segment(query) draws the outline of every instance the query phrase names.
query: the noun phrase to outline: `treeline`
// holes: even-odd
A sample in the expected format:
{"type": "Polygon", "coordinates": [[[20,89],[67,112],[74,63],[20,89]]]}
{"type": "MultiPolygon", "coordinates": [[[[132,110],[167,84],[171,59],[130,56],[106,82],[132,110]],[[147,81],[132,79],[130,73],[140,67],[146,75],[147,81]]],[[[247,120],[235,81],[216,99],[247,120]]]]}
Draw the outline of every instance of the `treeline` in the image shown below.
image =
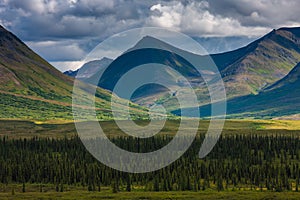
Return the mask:
{"type": "MultiPolygon", "coordinates": [[[[197,138],[187,152],[179,159],[169,166],[155,172],[140,174],[133,174],[120,172],[105,166],[92,157],[82,144],[78,137],[60,140],[56,139],[42,139],[36,138],[11,140],[0,138],[0,182],[4,184],[19,183],[24,185],[32,183],[45,184],[54,184],[57,191],[63,191],[64,185],[84,186],[90,191],[100,191],[102,186],[111,186],[114,192],[121,190],[131,191],[131,189],[138,186],[148,191],[175,191],[191,190],[196,191],[209,189],[222,190],[236,190],[243,188],[261,190],[284,191],[291,190],[298,191],[300,175],[300,138],[291,136],[262,136],[238,135],[221,137],[211,153],[204,159],[198,159],[198,152],[203,138],[197,138]]],[[[146,152],[150,150],[159,149],[173,138],[165,136],[148,139],[120,138],[114,138],[113,142],[123,148],[136,152],[146,152]]]]}

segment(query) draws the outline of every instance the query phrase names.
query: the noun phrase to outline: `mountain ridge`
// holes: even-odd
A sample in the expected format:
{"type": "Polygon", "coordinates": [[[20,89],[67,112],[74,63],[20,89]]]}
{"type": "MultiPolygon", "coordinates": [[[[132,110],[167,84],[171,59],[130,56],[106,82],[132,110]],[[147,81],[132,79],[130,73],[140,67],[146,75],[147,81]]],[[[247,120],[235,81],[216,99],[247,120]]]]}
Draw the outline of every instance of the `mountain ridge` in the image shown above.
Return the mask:
{"type": "MultiPolygon", "coordinates": [[[[257,94],[265,88],[270,86],[288,74],[293,67],[300,61],[300,28],[283,28],[275,30],[274,29],[265,35],[244,47],[231,51],[217,54],[207,55],[199,55],[179,49],[165,42],[149,36],[143,38],[135,44],[132,48],[128,49],[125,53],[142,48],[158,48],[179,54],[188,60],[196,60],[205,67],[205,65],[209,66],[208,61],[211,58],[215,63],[219,70],[224,81],[228,99],[251,94],[257,94]]],[[[133,99],[136,103],[147,106],[151,105],[159,100],[160,103],[163,103],[168,106],[174,104],[174,98],[165,91],[164,93],[147,90],[150,92],[144,92],[144,95],[138,95],[139,98],[133,99]],[[143,99],[149,99],[145,102],[143,99]]],[[[196,89],[198,97],[201,101],[200,104],[204,105],[209,102],[208,91],[203,87],[207,87],[204,82],[200,77],[198,80],[194,79],[190,79],[190,81],[196,89]]],[[[213,77],[212,80],[209,84],[213,84],[213,77]]],[[[208,72],[210,67],[206,67],[208,72]]],[[[110,78],[114,77],[112,74],[110,78]]]]}
{"type": "MultiPolygon", "coordinates": [[[[113,94],[109,91],[90,85],[80,82],[80,87],[79,91],[81,95],[82,105],[72,105],[73,85],[74,79],[63,74],[51,65],[45,60],[33,51],[23,42],[11,32],[7,31],[4,27],[0,26],[0,103],[0,118],[11,119],[37,119],[41,120],[56,119],[73,119],[72,106],[81,108],[83,116],[89,119],[88,112],[84,109],[95,109],[84,106],[89,99],[95,99],[96,112],[99,120],[105,120],[112,119],[112,113],[108,111],[111,105],[110,99],[113,94]],[[88,92],[95,90],[95,95],[88,92]]],[[[130,103],[130,110],[134,117],[147,116],[147,110],[135,104],[130,103]]],[[[115,105],[125,112],[128,101],[123,99],[117,98],[115,105]]]]}
{"type": "MultiPolygon", "coordinates": [[[[227,100],[227,118],[259,118],[292,119],[296,119],[300,112],[300,63],[298,63],[285,77],[280,80],[269,87],[265,88],[256,95],[252,94],[238,97],[227,100]]],[[[206,105],[200,106],[201,114],[202,117],[210,117],[211,113],[211,103],[206,105]]],[[[180,115],[181,110],[177,110],[173,111],[173,115],[174,114],[180,115]]],[[[217,107],[218,102],[214,103],[217,107]]],[[[187,111],[191,108],[187,108],[186,107],[187,111]]]]}
{"type": "MultiPolygon", "coordinates": [[[[163,53],[168,50],[176,54],[187,56],[187,60],[196,59],[205,64],[210,56],[216,64],[224,81],[228,97],[228,109],[229,117],[253,117],[260,116],[265,117],[297,114],[300,110],[300,105],[293,103],[300,101],[296,92],[300,92],[298,89],[300,54],[300,28],[297,27],[293,28],[283,27],[272,31],[244,47],[228,52],[218,54],[206,55],[197,55],[177,48],[165,42],[149,37],[144,38],[118,58],[110,63],[111,67],[104,74],[104,79],[98,84],[108,90],[112,90],[111,85],[104,85],[113,83],[115,79],[119,77],[129,69],[127,65],[133,64],[134,66],[140,64],[145,61],[149,61],[157,59],[168,65],[177,69],[184,61],[173,55],[163,53]],[[123,55],[132,53],[130,59],[124,61],[120,61],[123,55]],[[154,58],[148,59],[144,59],[143,54],[149,53],[154,58]],[[159,48],[159,56],[155,58],[155,53],[151,52],[156,48],[159,48]],[[143,53],[138,47],[146,48],[143,53]],[[138,55],[139,61],[134,57],[138,55]]],[[[169,91],[162,88],[144,87],[139,89],[136,95],[133,99],[137,104],[150,106],[156,103],[166,106],[176,113],[176,94],[169,94],[169,91]]],[[[209,100],[208,91],[204,88],[205,84],[199,76],[194,76],[191,72],[188,76],[191,83],[201,101],[199,105],[205,116],[209,114],[209,100]]],[[[183,69],[188,73],[193,71],[188,70],[188,65],[184,65],[183,69]]],[[[92,80],[93,76],[97,76],[97,73],[87,78],[92,80]]],[[[214,84],[212,77],[210,84],[214,84]]]]}

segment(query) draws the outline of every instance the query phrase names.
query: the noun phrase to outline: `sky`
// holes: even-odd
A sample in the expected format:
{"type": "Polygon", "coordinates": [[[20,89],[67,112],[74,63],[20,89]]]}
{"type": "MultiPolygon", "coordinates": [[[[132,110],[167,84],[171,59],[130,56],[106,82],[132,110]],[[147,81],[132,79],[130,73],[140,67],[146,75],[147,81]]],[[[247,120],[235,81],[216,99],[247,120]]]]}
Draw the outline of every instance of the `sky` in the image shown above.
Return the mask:
{"type": "Polygon", "coordinates": [[[29,46],[61,71],[75,67],[86,55],[90,51],[100,42],[112,35],[132,28],[147,27],[157,27],[168,28],[172,30],[179,31],[207,44],[212,40],[214,45],[220,41],[224,43],[221,48],[211,48],[210,52],[229,50],[245,44],[275,29],[282,27],[300,26],[300,14],[298,10],[300,6],[300,0],[283,1],[279,0],[206,0],[199,1],[185,0],[181,1],[173,0],[149,0],[145,1],[141,0],[0,0],[0,23],[19,37],[29,46]]]}

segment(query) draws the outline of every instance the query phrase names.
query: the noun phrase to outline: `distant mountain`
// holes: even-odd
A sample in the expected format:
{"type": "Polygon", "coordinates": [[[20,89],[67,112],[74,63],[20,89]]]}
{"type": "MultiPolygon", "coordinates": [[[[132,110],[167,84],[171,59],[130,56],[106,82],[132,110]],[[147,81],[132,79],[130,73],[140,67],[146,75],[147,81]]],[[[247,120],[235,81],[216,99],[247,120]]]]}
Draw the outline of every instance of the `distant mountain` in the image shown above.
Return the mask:
{"type": "Polygon", "coordinates": [[[209,54],[213,54],[231,51],[247,45],[257,39],[255,38],[244,36],[229,36],[227,37],[193,37],[193,39],[197,41],[209,54]]]}
{"type": "Polygon", "coordinates": [[[78,70],[72,71],[74,70],[69,70],[62,73],[64,74],[71,77],[76,77],[78,70]]]}
{"type": "Polygon", "coordinates": [[[88,79],[92,76],[98,73],[102,72],[102,70],[106,68],[113,60],[105,57],[100,60],[95,60],[85,63],[81,68],[74,71],[71,70],[64,72],[64,74],[72,77],[76,77],[79,79],[84,81],[88,79]],[[77,74],[80,69],[81,71],[80,76],[78,76],[77,75],[77,74]]]}
{"type": "MultiPolygon", "coordinates": [[[[0,27],[0,114],[0,118],[36,119],[38,120],[53,119],[73,119],[72,108],[72,102],[73,78],[66,76],[57,70],[42,58],[25,45],[21,40],[1,26],[0,27]]],[[[111,113],[107,111],[110,105],[111,92],[98,88],[96,88],[95,103],[97,107],[97,111],[99,119],[110,119],[111,113]]],[[[132,107],[132,112],[135,116],[146,114],[145,109],[131,103],[132,107]]],[[[89,94],[88,90],[82,89],[82,101],[85,102],[88,96],[94,97],[94,94],[89,94]]],[[[116,105],[123,108],[127,101],[120,98],[116,105]]],[[[83,115],[85,109],[90,109],[80,105],[76,105],[83,108],[83,115]]],[[[95,87],[81,83],[88,88],[95,87]]]]}
{"type": "MultiPolygon", "coordinates": [[[[251,94],[255,94],[278,81],[286,75],[300,60],[300,28],[283,28],[271,31],[270,33],[244,47],[233,51],[217,54],[209,55],[216,64],[223,78],[225,85],[228,99],[251,94]]],[[[208,64],[204,65],[209,60],[209,56],[203,56],[184,51],[157,39],[147,36],[142,39],[133,47],[126,52],[129,52],[140,48],[159,49],[174,52],[197,63],[199,63],[204,70],[209,72],[210,68],[208,64]]],[[[158,101],[172,108],[175,103],[175,96],[170,95],[167,90],[160,89],[150,88],[141,88],[131,100],[142,105],[150,105],[158,101]]],[[[190,74],[189,81],[193,83],[193,87],[196,88],[197,93],[200,100],[200,104],[205,104],[209,102],[208,92],[205,84],[196,72],[194,75],[190,74]]],[[[132,58],[126,58],[133,61],[123,61],[123,63],[118,63],[119,67],[113,61],[114,67],[113,71],[109,72],[99,85],[109,90],[113,90],[111,86],[107,86],[105,82],[111,84],[111,80],[120,77],[120,73],[123,69],[123,65],[131,64],[137,57],[132,56],[132,58]]],[[[145,61],[146,55],[149,57],[155,57],[155,55],[148,54],[147,50],[145,50],[140,60],[145,61]]],[[[162,53],[161,58],[174,61],[174,57],[162,53]],[[164,56],[169,56],[168,58],[164,56]]],[[[89,78],[95,80],[97,74],[89,78]]],[[[210,84],[213,84],[213,74],[210,84]]],[[[165,63],[168,64],[167,60],[165,63]]]]}
{"type": "MultiPolygon", "coordinates": [[[[189,63],[179,55],[174,54],[170,52],[176,52],[183,51],[164,42],[149,36],[146,36],[139,41],[134,47],[125,52],[111,63],[106,71],[102,74],[102,78],[98,81],[98,86],[112,91],[117,81],[127,72],[137,66],[139,66],[145,63],[152,63],[149,67],[149,71],[145,71],[143,74],[139,74],[139,79],[143,80],[143,76],[148,77],[154,77],[154,80],[167,80],[174,83],[170,86],[171,88],[182,87],[182,80],[171,71],[167,69],[159,70],[152,70],[156,68],[158,63],[167,65],[180,73],[189,79],[195,79],[195,82],[200,82],[202,79],[198,71],[189,63]]],[[[167,88],[154,84],[149,84],[138,89],[130,99],[141,105],[150,106],[164,97],[173,96],[167,88]]],[[[96,74],[85,81],[90,82],[88,83],[94,82],[99,79],[99,74],[96,74]]],[[[117,96],[124,97],[121,93],[117,93],[117,96]]],[[[173,103],[171,103],[169,107],[174,107],[173,103]]]]}
{"type": "MultiPolygon", "coordinates": [[[[265,104],[269,98],[276,99],[283,103],[283,99],[274,98],[278,92],[282,97],[286,93],[294,94],[287,85],[292,85],[296,87],[295,83],[298,78],[298,68],[294,66],[300,62],[300,28],[281,28],[273,31],[246,46],[233,51],[223,53],[208,55],[197,55],[177,48],[167,43],[152,37],[147,36],[140,40],[137,44],[111,63],[109,67],[98,84],[99,86],[109,90],[113,90],[113,86],[121,76],[134,67],[146,62],[158,62],[163,63],[178,71],[185,76],[192,85],[198,95],[199,103],[205,114],[210,101],[209,94],[205,83],[198,72],[188,63],[184,59],[191,61],[195,65],[201,65],[202,72],[211,76],[209,84],[214,84],[214,72],[210,71],[209,58],[213,60],[218,68],[224,81],[227,97],[229,101],[228,110],[231,115],[245,114],[246,111],[253,112],[253,116],[261,111],[264,106],[269,107],[276,106],[273,103],[265,104]],[[181,55],[181,58],[175,55],[181,55]],[[257,104],[253,103],[257,100],[257,104]],[[167,52],[174,52],[175,54],[167,52]]],[[[172,94],[165,88],[153,85],[140,87],[130,99],[141,105],[150,106],[154,103],[162,104],[176,113],[176,107],[178,108],[176,101],[176,94],[172,94]]],[[[146,76],[156,76],[158,80],[172,75],[168,72],[157,74],[153,71],[146,76]]],[[[263,111],[267,114],[279,116],[270,107],[270,111],[263,111]]],[[[180,80],[174,80],[174,87],[180,87],[180,80]]],[[[94,80],[99,76],[95,74],[85,81],[94,80]]]]}

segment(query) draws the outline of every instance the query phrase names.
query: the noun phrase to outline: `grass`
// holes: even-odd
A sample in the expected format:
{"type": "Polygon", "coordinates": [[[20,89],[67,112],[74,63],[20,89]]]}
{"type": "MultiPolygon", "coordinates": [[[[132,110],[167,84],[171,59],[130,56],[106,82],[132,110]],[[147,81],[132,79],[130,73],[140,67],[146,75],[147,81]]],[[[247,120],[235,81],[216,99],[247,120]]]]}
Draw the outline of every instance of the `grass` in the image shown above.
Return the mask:
{"type": "MultiPolygon", "coordinates": [[[[0,90],[0,119],[17,119],[41,121],[69,121],[73,119],[72,103],[63,102],[52,100],[42,99],[34,97],[30,97],[19,95],[7,93],[2,93],[0,90]]],[[[113,116],[111,112],[109,112],[110,108],[110,102],[97,99],[100,101],[96,101],[96,108],[97,118],[100,120],[111,120],[113,116]]],[[[148,114],[147,110],[134,104],[130,104],[130,113],[133,118],[147,118],[148,114]]],[[[90,110],[95,108],[86,107],[83,105],[77,105],[81,112],[81,118],[91,119],[90,110]]],[[[116,104],[120,109],[124,113],[120,113],[124,116],[126,110],[124,104],[124,100],[120,99],[116,104]]]]}
{"type": "Polygon", "coordinates": [[[265,121],[263,125],[259,128],[263,129],[284,130],[300,130],[300,121],[298,120],[260,120],[262,121],[260,122],[265,121]]]}
{"type": "MultiPolygon", "coordinates": [[[[73,121],[71,120],[52,119],[44,121],[30,120],[2,119],[0,122],[0,136],[6,136],[9,138],[30,138],[35,136],[47,138],[62,138],[66,137],[69,138],[77,134],[77,132],[73,121]]],[[[239,120],[226,120],[222,134],[226,135],[247,134],[259,133],[260,134],[287,134],[300,135],[300,121],[296,120],[267,120],[241,119],[239,120]]],[[[111,137],[124,136],[124,133],[119,128],[114,121],[101,121],[100,124],[106,134],[111,137]]],[[[177,120],[168,120],[159,134],[168,135],[173,135],[177,132],[179,121],[177,120]]],[[[198,133],[206,133],[209,125],[209,120],[201,120],[199,123],[198,133]]],[[[148,124],[148,121],[141,121],[136,121],[136,123],[143,126],[148,124]]],[[[122,121],[119,123],[124,123],[126,127],[126,121],[122,121]]]]}
{"type": "Polygon", "coordinates": [[[87,191],[86,188],[79,186],[65,186],[64,191],[62,192],[55,192],[55,185],[43,185],[42,187],[38,184],[26,184],[26,191],[22,192],[22,184],[13,184],[5,185],[1,184],[0,187],[0,199],[22,200],[31,199],[49,200],[56,199],[72,200],[74,199],[78,200],[95,199],[113,199],[136,200],[147,199],[152,200],[165,199],[203,199],[207,200],[224,199],[240,200],[241,199],[247,200],[272,199],[293,199],[298,200],[300,196],[300,192],[275,192],[255,190],[245,189],[237,189],[233,190],[231,189],[224,191],[218,192],[214,190],[198,191],[197,192],[191,191],[186,191],[154,192],[146,192],[138,188],[131,192],[126,192],[123,190],[117,193],[113,193],[111,188],[107,187],[101,187],[101,191],[91,192],[87,191]]]}
{"type": "Polygon", "coordinates": [[[85,190],[81,187],[71,188],[66,188],[66,191],[62,192],[55,192],[54,187],[48,186],[49,187],[44,187],[42,192],[39,191],[39,185],[31,185],[27,186],[29,191],[24,193],[21,191],[23,186],[19,185],[14,187],[14,195],[12,191],[12,186],[6,186],[6,191],[0,193],[0,199],[22,200],[31,199],[49,200],[56,199],[72,200],[101,199],[113,199],[136,200],[147,199],[151,200],[168,199],[200,199],[211,200],[222,199],[241,200],[239,199],[248,200],[262,200],[273,199],[277,200],[282,199],[293,199],[298,200],[300,196],[300,193],[296,192],[283,192],[255,191],[246,190],[224,191],[220,192],[207,190],[208,191],[202,191],[194,192],[190,191],[178,192],[146,192],[142,191],[126,192],[112,193],[111,188],[101,188],[101,192],[89,192],[85,190]]]}

